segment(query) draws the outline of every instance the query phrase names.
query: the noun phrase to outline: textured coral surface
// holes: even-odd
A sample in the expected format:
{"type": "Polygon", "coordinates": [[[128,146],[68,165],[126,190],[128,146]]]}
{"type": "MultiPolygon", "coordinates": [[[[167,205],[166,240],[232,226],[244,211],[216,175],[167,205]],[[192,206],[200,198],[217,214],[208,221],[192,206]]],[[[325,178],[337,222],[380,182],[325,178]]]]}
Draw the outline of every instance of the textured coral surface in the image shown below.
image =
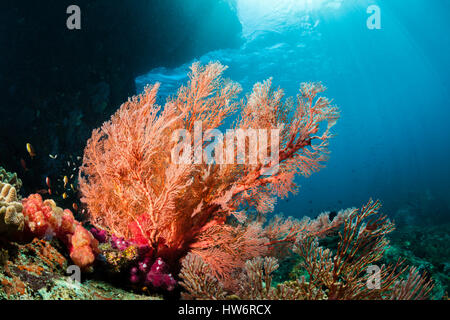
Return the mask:
{"type": "Polygon", "coordinates": [[[22,200],[23,206],[23,211],[26,222],[26,228],[25,232],[32,236],[43,237],[51,237],[55,236],[63,242],[67,246],[70,251],[70,257],[74,263],[83,269],[87,269],[93,264],[98,253],[98,242],[89,231],[82,227],[81,223],[75,220],[71,211],[67,209],[65,210],[57,206],[53,200],[43,200],[40,194],[33,194],[22,200]]]}
{"type": "Polygon", "coordinates": [[[24,217],[22,213],[23,207],[17,196],[16,188],[13,186],[7,183],[0,182],[0,234],[4,233],[9,234],[19,232],[23,230],[25,225],[25,221],[24,217]]]}
{"type": "Polygon", "coordinates": [[[184,259],[180,276],[183,280],[181,284],[185,289],[183,297],[187,299],[256,299],[335,300],[383,300],[417,300],[430,298],[434,284],[414,267],[408,268],[399,260],[392,265],[383,265],[379,267],[380,281],[377,286],[369,286],[371,274],[367,271],[369,266],[374,266],[383,257],[388,243],[387,234],[393,230],[393,225],[387,218],[379,213],[380,203],[371,201],[359,210],[353,208],[340,233],[337,248],[331,249],[320,246],[316,237],[311,236],[301,239],[294,250],[300,258],[293,280],[281,282],[273,286],[273,274],[279,267],[277,260],[273,257],[257,258],[247,261],[238,276],[239,281],[234,288],[226,288],[220,280],[216,278],[210,266],[197,256],[190,254],[184,259]]]}
{"type": "Polygon", "coordinates": [[[34,239],[31,243],[25,244],[21,244],[13,243],[5,244],[0,253],[0,299],[7,299],[22,300],[27,299],[40,300],[44,299],[57,300],[102,300],[125,299],[129,300],[156,299],[158,297],[143,296],[124,291],[104,282],[92,280],[83,280],[83,275],[80,283],[73,281],[66,275],[66,271],[69,261],[54,248],[49,242],[42,240],[34,239]]]}

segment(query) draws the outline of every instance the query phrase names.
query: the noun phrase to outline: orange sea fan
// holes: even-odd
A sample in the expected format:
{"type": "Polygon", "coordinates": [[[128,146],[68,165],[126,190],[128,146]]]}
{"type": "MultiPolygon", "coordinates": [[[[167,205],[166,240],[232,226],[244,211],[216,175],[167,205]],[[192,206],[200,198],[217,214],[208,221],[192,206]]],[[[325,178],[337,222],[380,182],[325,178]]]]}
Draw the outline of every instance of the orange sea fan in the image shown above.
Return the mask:
{"type": "MultiPolygon", "coordinates": [[[[242,214],[247,206],[253,206],[263,215],[272,210],[277,196],[285,197],[297,189],[293,181],[296,173],[308,176],[321,167],[326,158],[330,130],[340,115],[328,99],[318,96],[326,89],[319,83],[302,84],[296,104],[293,99],[283,100],[283,90],[273,90],[271,80],[255,85],[251,94],[241,101],[236,98],[241,89],[239,85],[221,77],[226,67],[217,62],[202,66],[197,62],[192,65],[188,83],[180,88],[175,96],[168,99],[163,108],[155,104],[158,84],[147,87],[143,93],[123,104],[115,114],[99,129],[94,130],[87,144],[80,173],[80,187],[83,201],[87,206],[90,219],[95,226],[122,237],[150,245],[166,261],[177,261],[189,251],[194,251],[208,261],[217,274],[225,275],[238,265],[267,251],[269,241],[261,226],[248,223],[233,225],[226,222],[232,214],[244,221],[242,214]],[[207,163],[199,161],[196,151],[208,145],[208,133],[191,147],[178,150],[187,153],[185,160],[196,160],[190,163],[178,164],[171,158],[181,139],[172,137],[175,131],[185,129],[185,135],[196,136],[195,125],[200,123],[203,131],[219,128],[230,115],[237,110],[241,111],[233,129],[279,130],[280,141],[275,150],[270,143],[257,152],[269,154],[276,151],[279,164],[276,171],[267,175],[267,163],[263,161],[255,163],[207,163]],[[213,252],[220,252],[221,259],[214,258],[213,252]],[[235,259],[238,251],[246,258],[235,259]]],[[[239,152],[237,146],[228,143],[222,147],[231,147],[235,155],[239,152]]],[[[250,140],[244,140],[245,152],[250,150],[250,140]]],[[[293,241],[294,237],[285,240],[281,235],[276,241],[293,241]]]]}

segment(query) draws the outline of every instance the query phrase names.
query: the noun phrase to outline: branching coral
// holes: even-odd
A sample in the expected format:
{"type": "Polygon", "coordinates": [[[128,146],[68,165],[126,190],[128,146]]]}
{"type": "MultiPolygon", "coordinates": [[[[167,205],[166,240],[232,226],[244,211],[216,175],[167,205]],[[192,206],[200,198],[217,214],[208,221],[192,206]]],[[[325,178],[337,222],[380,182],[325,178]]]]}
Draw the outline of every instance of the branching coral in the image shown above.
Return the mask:
{"type": "Polygon", "coordinates": [[[412,292],[409,298],[425,298],[429,292],[428,288],[433,285],[420,277],[413,268],[406,284],[399,286],[399,281],[402,275],[407,269],[400,261],[395,266],[387,266],[383,265],[379,268],[378,277],[379,282],[376,287],[368,285],[370,278],[369,267],[381,259],[388,243],[386,235],[394,229],[394,225],[384,216],[379,215],[380,203],[371,201],[359,210],[354,209],[349,216],[344,225],[343,230],[340,234],[340,239],[337,250],[334,255],[329,249],[324,249],[318,245],[317,239],[310,237],[304,238],[298,245],[296,251],[303,259],[300,265],[308,274],[307,282],[303,279],[305,286],[305,296],[309,299],[316,299],[325,296],[329,299],[388,299],[394,296],[409,297],[402,292],[405,287],[414,287],[421,293],[416,295],[412,292]]]}
{"type": "Polygon", "coordinates": [[[396,283],[393,289],[391,294],[390,299],[395,300],[423,300],[428,298],[433,288],[433,284],[422,277],[416,268],[412,266],[406,279],[400,282],[396,283]]]}
{"type": "Polygon", "coordinates": [[[99,248],[100,254],[102,258],[101,260],[105,262],[106,271],[112,276],[116,276],[125,274],[129,275],[128,280],[132,288],[145,291],[172,291],[175,287],[177,283],[174,277],[170,272],[169,266],[160,258],[155,258],[153,250],[147,245],[140,245],[118,237],[114,235],[109,235],[104,231],[91,228],[91,232],[100,243],[99,248]]]}
{"type": "Polygon", "coordinates": [[[199,257],[191,253],[183,259],[183,267],[180,274],[182,280],[181,285],[185,290],[182,294],[182,298],[190,300],[195,299],[223,300],[226,299],[234,300],[238,299],[253,300],[299,300],[304,298],[300,281],[287,282],[279,284],[276,287],[272,286],[272,273],[278,269],[277,259],[272,257],[267,257],[263,258],[259,257],[247,261],[240,273],[238,285],[234,291],[225,291],[225,287],[218,279],[214,277],[211,268],[199,257]]]}
{"type": "Polygon", "coordinates": [[[276,258],[270,257],[262,258],[258,257],[246,262],[245,266],[241,275],[240,284],[240,289],[238,290],[237,297],[247,300],[299,300],[303,298],[301,294],[302,291],[290,282],[279,284],[275,287],[272,286],[272,273],[276,271],[279,266],[276,258]]]}
{"type": "Polygon", "coordinates": [[[183,267],[181,270],[180,277],[183,281],[180,283],[186,291],[182,293],[182,299],[218,300],[225,299],[226,293],[222,285],[217,278],[213,276],[211,268],[198,256],[191,253],[184,258],[182,263],[183,267]]]}
{"type": "Polygon", "coordinates": [[[92,222],[96,227],[137,243],[148,245],[161,257],[171,265],[177,265],[180,258],[192,251],[207,261],[216,275],[229,278],[235,269],[241,268],[248,259],[265,254],[274,244],[293,243],[300,232],[307,230],[304,224],[287,221],[265,233],[262,225],[263,219],[229,225],[228,218],[235,217],[241,222],[245,220],[249,207],[256,208],[260,216],[272,210],[277,196],[284,197],[297,190],[293,180],[296,174],[307,176],[319,169],[326,159],[328,141],[331,137],[330,131],[339,116],[338,111],[327,98],[319,96],[326,89],[319,83],[302,84],[296,102],[292,99],[283,99],[283,91],[272,87],[272,80],[256,84],[246,99],[239,103],[237,97],[241,86],[221,77],[226,67],[217,62],[205,66],[193,63],[188,83],[179,89],[177,95],[167,100],[163,109],[155,103],[159,84],[151,85],[140,95],[129,100],[99,129],[94,130],[87,144],[80,174],[80,188],[92,222]],[[242,110],[233,130],[259,130],[268,137],[253,157],[249,151],[252,147],[250,136],[243,144],[243,151],[233,140],[224,142],[214,129],[220,128],[236,109],[242,110]],[[213,161],[209,162],[202,150],[210,146],[214,137],[218,135],[221,148],[214,149],[213,161]],[[195,137],[205,133],[191,145],[185,144],[179,149],[181,138],[172,135],[182,128],[186,136],[195,137]],[[221,163],[220,156],[229,153],[241,160],[221,163]],[[180,155],[189,164],[173,161],[173,156],[180,155]],[[267,161],[269,153],[276,161],[267,161]],[[276,132],[269,138],[268,132],[276,132]],[[280,137],[277,145],[276,134],[280,137]]]}
{"type": "Polygon", "coordinates": [[[294,243],[301,239],[308,237],[315,237],[322,238],[335,232],[344,222],[351,212],[351,209],[339,211],[334,218],[330,221],[329,215],[328,211],[323,213],[313,220],[306,216],[303,219],[299,220],[290,217],[286,219],[279,215],[275,216],[267,225],[264,230],[266,236],[269,240],[269,247],[271,255],[281,258],[290,253],[291,246],[286,244],[294,243]]]}
{"type": "Polygon", "coordinates": [[[312,236],[301,238],[296,249],[302,260],[300,267],[306,271],[307,277],[302,276],[292,281],[288,281],[273,287],[271,274],[278,268],[277,260],[273,257],[257,258],[247,261],[241,271],[239,279],[239,286],[232,291],[225,291],[220,280],[215,277],[210,267],[200,258],[188,255],[183,261],[183,266],[180,276],[182,280],[181,285],[186,291],[182,297],[186,299],[208,299],[213,295],[218,293],[218,299],[307,299],[314,300],[331,299],[428,299],[433,286],[431,282],[419,274],[414,267],[410,268],[409,275],[402,281],[402,276],[408,268],[402,266],[401,261],[393,266],[381,266],[377,277],[379,283],[372,285],[368,267],[372,265],[382,257],[387,243],[386,234],[393,230],[393,224],[383,216],[377,215],[380,207],[379,202],[370,202],[360,210],[353,209],[346,220],[340,238],[337,250],[334,254],[331,250],[320,247],[316,237],[312,236]]]}
{"type": "Polygon", "coordinates": [[[15,233],[24,229],[25,220],[21,210],[23,209],[22,205],[18,199],[15,187],[11,185],[6,183],[0,182],[0,233],[15,233]]]}

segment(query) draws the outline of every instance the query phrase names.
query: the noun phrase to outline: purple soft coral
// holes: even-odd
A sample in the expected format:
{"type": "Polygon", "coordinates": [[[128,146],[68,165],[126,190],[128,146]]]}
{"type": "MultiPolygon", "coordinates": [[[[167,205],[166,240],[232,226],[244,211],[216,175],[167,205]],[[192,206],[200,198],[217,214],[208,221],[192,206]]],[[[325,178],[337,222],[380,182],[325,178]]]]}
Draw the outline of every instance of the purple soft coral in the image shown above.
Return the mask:
{"type": "Polygon", "coordinates": [[[123,238],[119,237],[117,237],[114,235],[112,235],[111,238],[111,246],[115,249],[121,250],[122,251],[126,249],[130,246],[130,243],[123,238]]]}
{"type": "Polygon", "coordinates": [[[105,230],[97,229],[93,227],[90,230],[91,233],[94,237],[99,243],[103,243],[107,242],[107,233],[105,230]]]}
{"type": "Polygon", "coordinates": [[[156,288],[163,288],[169,291],[173,290],[176,284],[176,282],[172,275],[168,273],[168,267],[166,263],[159,257],[153,264],[150,270],[147,274],[146,279],[146,284],[150,284],[156,288]]]}
{"type": "Polygon", "coordinates": [[[168,273],[168,267],[166,263],[159,257],[152,265],[149,257],[145,257],[142,261],[139,262],[137,267],[132,267],[130,271],[130,282],[134,284],[143,283],[151,286],[155,289],[164,289],[170,291],[174,289],[176,285],[176,281],[170,273],[168,273]]]}
{"type": "Polygon", "coordinates": [[[137,255],[133,260],[134,262],[130,270],[129,281],[134,285],[143,285],[151,287],[155,289],[161,289],[170,291],[174,289],[177,283],[173,277],[169,272],[170,267],[160,258],[155,259],[153,249],[147,245],[141,245],[137,244],[132,241],[128,241],[121,237],[117,237],[116,235],[108,235],[106,231],[94,228],[92,228],[91,231],[94,237],[100,242],[104,243],[108,241],[113,249],[123,252],[130,248],[131,246],[137,248],[137,255]]]}

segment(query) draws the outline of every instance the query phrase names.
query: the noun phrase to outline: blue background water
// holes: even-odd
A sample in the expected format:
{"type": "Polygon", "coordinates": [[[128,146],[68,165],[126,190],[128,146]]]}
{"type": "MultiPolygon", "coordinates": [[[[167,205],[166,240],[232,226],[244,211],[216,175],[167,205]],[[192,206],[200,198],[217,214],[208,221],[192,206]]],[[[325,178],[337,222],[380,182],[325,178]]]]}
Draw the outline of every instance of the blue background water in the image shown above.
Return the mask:
{"type": "MultiPolygon", "coordinates": [[[[436,217],[448,216],[450,205],[449,134],[450,106],[449,102],[450,68],[450,2],[435,0],[335,1],[317,0],[237,0],[232,2],[243,28],[241,48],[215,51],[196,58],[204,63],[215,59],[229,66],[226,76],[242,84],[245,93],[249,91],[254,83],[273,76],[275,85],[283,87],[288,95],[296,95],[300,81],[322,81],[329,89],[326,94],[341,108],[341,118],[334,130],[336,136],[330,143],[331,155],[326,167],[309,178],[299,178],[300,190],[298,195],[279,201],[276,210],[292,216],[315,215],[323,211],[361,205],[371,197],[381,199],[387,212],[394,215],[405,208],[418,214],[436,217]],[[368,30],[366,21],[370,15],[365,11],[370,4],[379,5],[381,12],[381,30],[368,30]]],[[[175,69],[157,68],[135,79],[139,92],[145,84],[157,81],[162,82],[161,97],[172,94],[185,79],[190,60],[183,65],[175,69]]]]}

